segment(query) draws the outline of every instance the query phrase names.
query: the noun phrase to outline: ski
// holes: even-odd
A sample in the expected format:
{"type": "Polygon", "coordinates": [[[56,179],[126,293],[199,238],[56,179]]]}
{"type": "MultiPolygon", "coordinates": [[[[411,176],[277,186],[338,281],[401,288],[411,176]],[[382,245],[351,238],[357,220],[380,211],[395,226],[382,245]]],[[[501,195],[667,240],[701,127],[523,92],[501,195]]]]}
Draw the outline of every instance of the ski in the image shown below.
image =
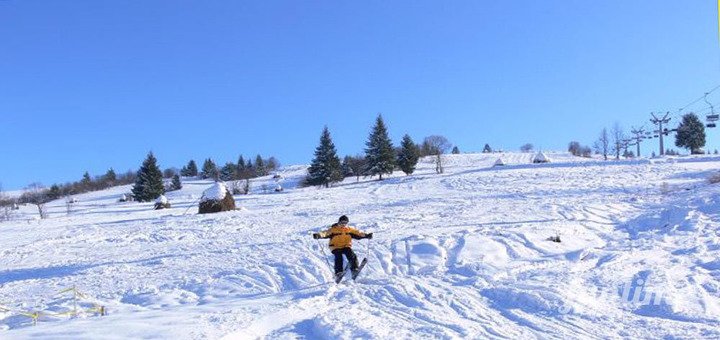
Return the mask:
{"type": "Polygon", "coordinates": [[[353,272],[352,276],[352,280],[355,280],[359,274],[362,269],[363,269],[367,262],[367,258],[363,258],[363,259],[358,268],[357,271],[353,272]]]}
{"type": "Polygon", "coordinates": [[[336,284],[339,284],[344,276],[344,275],[347,271],[349,267],[349,262],[344,268],[342,272],[338,273],[336,273],[336,277],[335,280],[336,284]]]}

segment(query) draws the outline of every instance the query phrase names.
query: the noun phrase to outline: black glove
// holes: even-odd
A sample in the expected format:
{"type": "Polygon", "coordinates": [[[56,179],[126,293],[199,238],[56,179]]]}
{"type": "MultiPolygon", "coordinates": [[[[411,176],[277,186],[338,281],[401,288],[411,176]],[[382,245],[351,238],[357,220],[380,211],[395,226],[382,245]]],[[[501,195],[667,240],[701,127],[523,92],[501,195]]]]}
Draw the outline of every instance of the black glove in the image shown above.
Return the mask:
{"type": "Polygon", "coordinates": [[[373,233],[367,233],[365,236],[365,238],[370,239],[374,238],[373,237],[373,233]]]}
{"type": "Polygon", "coordinates": [[[312,236],[314,239],[318,239],[320,238],[320,234],[318,233],[313,233],[312,236]]]}

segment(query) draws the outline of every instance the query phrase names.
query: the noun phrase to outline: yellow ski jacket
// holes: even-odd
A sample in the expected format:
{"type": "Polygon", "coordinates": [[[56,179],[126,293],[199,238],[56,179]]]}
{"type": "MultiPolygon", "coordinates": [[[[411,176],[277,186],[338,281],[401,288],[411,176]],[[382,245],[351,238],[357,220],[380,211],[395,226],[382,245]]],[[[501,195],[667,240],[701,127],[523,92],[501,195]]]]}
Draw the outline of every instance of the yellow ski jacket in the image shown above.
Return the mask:
{"type": "Polygon", "coordinates": [[[361,239],[366,237],[366,234],[357,230],[357,229],[345,225],[341,225],[336,223],[331,226],[328,230],[318,233],[320,236],[320,238],[329,238],[329,247],[333,250],[352,247],[352,239],[361,239]]]}

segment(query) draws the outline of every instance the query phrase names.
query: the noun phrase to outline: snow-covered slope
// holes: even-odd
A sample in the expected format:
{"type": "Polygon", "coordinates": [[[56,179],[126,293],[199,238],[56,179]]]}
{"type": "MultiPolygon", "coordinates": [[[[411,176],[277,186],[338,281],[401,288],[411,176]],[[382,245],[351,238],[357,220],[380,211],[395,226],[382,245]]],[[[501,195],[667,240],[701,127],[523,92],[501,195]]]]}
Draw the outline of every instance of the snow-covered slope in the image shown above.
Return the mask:
{"type": "Polygon", "coordinates": [[[182,190],[166,194],[173,208],[155,211],[150,203],[120,203],[116,201],[128,186],[78,196],[69,214],[64,202],[53,202],[49,219],[37,220],[32,206],[23,207],[13,221],[0,224],[0,304],[9,310],[0,312],[0,338],[23,338],[311,338],[439,338],[720,337],[720,184],[710,185],[706,178],[720,166],[720,158],[710,157],[608,162],[573,157],[564,153],[546,153],[553,163],[529,164],[534,153],[446,155],[444,174],[435,174],[431,159],[424,159],[413,176],[394,175],[383,181],[349,178],[331,189],[299,188],[305,166],[288,167],[281,171],[283,193],[272,192],[277,182],[270,177],[254,180],[252,195],[236,196],[238,211],[197,216],[197,200],[211,182],[186,181],[182,190]],[[370,260],[358,281],[334,285],[325,241],[315,241],[308,235],[326,227],[344,213],[361,230],[375,232],[375,239],[354,241],[357,254],[370,260]],[[90,312],[71,318],[41,314],[36,327],[24,312],[73,310],[73,301],[55,293],[73,285],[86,295],[80,302],[82,308],[105,305],[109,315],[101,317],[90,312]],[[500,156],[507,163],[505,167],[491,167],[500,156]],[[547,240],[559,236],[561,243],[547,240]]]}

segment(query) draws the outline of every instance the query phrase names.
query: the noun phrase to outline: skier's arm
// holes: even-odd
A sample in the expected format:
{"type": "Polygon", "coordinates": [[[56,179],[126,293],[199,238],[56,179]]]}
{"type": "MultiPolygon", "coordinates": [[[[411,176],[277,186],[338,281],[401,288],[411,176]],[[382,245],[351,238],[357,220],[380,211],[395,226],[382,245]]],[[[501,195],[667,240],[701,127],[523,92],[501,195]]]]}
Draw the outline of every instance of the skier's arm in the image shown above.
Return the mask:
{"type": "Polygon", "coordinates": [[[351,228],[350,232],[350,236],[354,239],[361,239],[368,238],[372,238],[372,233],[365,233],[361,232],[358,230],[351,228]]]}
{"type": "Polygon", "coordinates": [[[321,239],[319,238],[326,239],[331,237],[331,236],[329,232],[330,231],[323,231],[313,234],[313,237],[317,239],[321,239]]]}

